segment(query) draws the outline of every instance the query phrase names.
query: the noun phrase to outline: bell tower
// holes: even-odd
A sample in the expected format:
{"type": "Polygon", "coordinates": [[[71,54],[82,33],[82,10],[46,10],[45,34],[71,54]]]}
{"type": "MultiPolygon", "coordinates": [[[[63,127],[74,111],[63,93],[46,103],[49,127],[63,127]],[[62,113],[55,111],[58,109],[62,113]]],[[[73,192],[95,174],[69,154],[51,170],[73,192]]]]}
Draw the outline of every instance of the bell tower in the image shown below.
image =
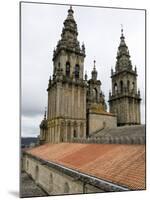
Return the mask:
{"type": "Polygon", "coordinates": [[[132,63],[131,63],[129,51],[127,46],[125,42],[125,38],[123,32],[123,28],[121,29],[120,46],[119,44],[116,60],[117,58],[115,69],[115,71],[111,70],[112,88],[112,92],[110,92],[109,96],[109,100],[110,112],[115,113],[117,116],[117,122],[118,126],[127,125],[133,125],[140,124],[140,104],[141,100],[140,95],[140,91],[138,90],[137,92],[137,72],[136,65],[134,69],[133,68],[132,63]]]}
{"type": "Polygon", "coordinates": [[[54,143],[66,141],[70,141],[74,137],[85,137],[86,135],[86,82],[83,78],[85,52],[84,43],[81,47],[77,38],[78,35],[77,26],[73,16],[74,12],[71,6],[70,6],[66,20],[65,20],[61,35],[61,39],[59,40],[55,49],[53,53],[53,74],[50,78],[47,90],[48,92],[48,98],[47,123],[47,136],[45,142],[50,142],[54,143]]]}

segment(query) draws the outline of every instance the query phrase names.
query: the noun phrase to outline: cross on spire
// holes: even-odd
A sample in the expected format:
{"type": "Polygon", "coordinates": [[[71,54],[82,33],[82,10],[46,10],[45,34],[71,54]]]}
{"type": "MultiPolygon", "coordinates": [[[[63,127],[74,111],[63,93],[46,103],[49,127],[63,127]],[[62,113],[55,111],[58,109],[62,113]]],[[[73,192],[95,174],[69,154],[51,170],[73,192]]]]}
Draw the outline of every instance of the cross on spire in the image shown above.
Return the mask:
{"type": "Polygon", "coordinates": [[[123,24],[121,24],[121,37],[123,37],[123,24]]]}
{"type": "Polygon", "coordinates": [[[94,69],[96,69],[96,61],[94,59],[94,69]]]}
{"type": "Polygon", "coordinates": [[[72,15],[74,12],[72,8],[72,5],[70,5],[70,7],[68,11],[69,15],[72,15]]]}

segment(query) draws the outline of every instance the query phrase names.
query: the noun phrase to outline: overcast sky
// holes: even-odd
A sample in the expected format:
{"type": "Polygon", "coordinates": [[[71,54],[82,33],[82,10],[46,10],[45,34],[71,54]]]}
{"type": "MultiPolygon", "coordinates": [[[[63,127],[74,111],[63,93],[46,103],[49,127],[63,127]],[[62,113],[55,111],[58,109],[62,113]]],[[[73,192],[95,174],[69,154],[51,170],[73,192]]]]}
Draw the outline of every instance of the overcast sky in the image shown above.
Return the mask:
{"type": "MultiPolygon", "coordinates": [[[[67,11],[70,6],[46,4],[40,4],[22,3],[21,10],[21,72],[22,84],[21,82],[22,90],[22,136],[35,136],[39,135],[39,124],[43,118],[45,105],[47,106],[47,89],[49,77],[52,73],[53,65],[52,60],[53,50],[59,40],[62,31],[63,23],[67,16],[67,11]]],[[[105,100],[108,101],[108,95],[111,88],[111,82],[110,75],[111,67],[115,68],[117,48],[120,42],[121,28],[122,23],[124,28],[125,41],[128,46],[133,66],[137,66],[138,77],[137,82],[138,88],[140,88],[142,100],[141,105],[141,119],[142,123],[145,123],[145,12],[142,10],[136,10],[118,9],[87,7],[73,6],[75,21],[76,19],[79,34],[78,39],[80,43],[84,42],[86,50],[86,56],[84,66],[84,71],[87,71],[88,77],[89,79],[91,76],[91,71],[93,67],[93,60],[96,60],[96,66],[98,73],[98,77],[102,83],[102,90],[105,95],[105,100]]]]}

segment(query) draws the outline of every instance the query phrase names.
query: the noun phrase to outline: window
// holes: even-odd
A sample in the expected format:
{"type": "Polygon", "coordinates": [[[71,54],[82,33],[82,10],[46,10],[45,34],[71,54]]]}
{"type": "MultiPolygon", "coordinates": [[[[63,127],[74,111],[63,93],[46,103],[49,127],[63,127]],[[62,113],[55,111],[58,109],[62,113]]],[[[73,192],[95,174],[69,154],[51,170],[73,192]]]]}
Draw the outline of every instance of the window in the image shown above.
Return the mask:
{"type": "Polygon", "coordinates": [[[116,94],[118,90],[117,86],[117,83],[115,83],[114,86],[114,91],[116,94]]]}
{"type": "Polygon", "coordinates": [[[97,95],[98,97],[97,93],[98,93],[96,88],[94,88],[93,91],[93,97],[94,101],[97,101],[97,95]]]}
{"type": "Polygon", "coordinates": [[[66,76],[69,77],[70,77],[70,63],[68,62],[66,62],[66,76]]]}
{"type": "Polygon", "coordinates": [[[127,84],[127,90],[130,91],[130,81],[128,79],[127,84]]]}
{"type": "Polygon", "coordinates": [[[35,171],[35,180],[38,184],[39,176],[39,168],[40,167],[36,166],[35,171]]]}
{"type": "Polygon", "coordinates": [[[120,91],[122,94],[123,90],[123,81],[121,79],[120,84],[120,91]]]}
{"type": "Polygon", "coordinates": [[[70,190],[69,185],[67,182],[65,182],[64,187],[64,193],[69,193],[70,190]]]}
{"type": "Polygon", "coordinates": [[[49,191],[52,192],[53,190],[53,176],[51,172],[49,179],[49,191]]]}
{"type": "Polygon", "coordinates": [[[79,71],[80,69],[78,64],[76,64],[75,67],[75,78],[78,79],[79,77],[79,71]]]}
{"type": "Polygon", "coordinates": [[[135,86],[134,82],[132,82],[132,90],[134,90],[135,86]]]}
{"type": "Polygon", "coordinates": [[[73,137],[77,137],[76,129],[75,131],[74,129],[73,137]]]}

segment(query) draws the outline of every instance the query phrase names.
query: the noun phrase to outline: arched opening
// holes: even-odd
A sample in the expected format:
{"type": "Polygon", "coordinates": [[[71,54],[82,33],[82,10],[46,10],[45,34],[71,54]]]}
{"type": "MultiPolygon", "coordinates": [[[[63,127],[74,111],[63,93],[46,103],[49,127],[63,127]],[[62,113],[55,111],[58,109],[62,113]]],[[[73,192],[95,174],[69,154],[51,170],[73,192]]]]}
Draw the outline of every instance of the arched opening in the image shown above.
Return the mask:
{"type": "Polygon", "coordinates": [[[39,168],[40,167],[36,166],[35,171],[35,180],[37,184],[39,180],[39,168]]]}
{"type": "Polygon", "coordinates": [[[114,90],[115,94],[116,94],[118,90],[117,83],[115,83],[114,86],[114,90]]]}
{"type": "Polygon", "coordinates": [[[76,64],[75,67],[75,78],[78,79],[79,77],[79,72],[80,68],[78,64],[76,64]]]}
{"type": "Polygon", "coordinates": [[[121,79],[120,84],[120,91],[122,94],[123,90],[123,81],[121,79]]]}
{"type": "Polygon", "coordinates": [[[96,88],[94,88],[93,91],[93,98],[95,102],[97,99],[97,95],[98,97],[97,93],[98,93],[96,88]]]}
{"type": "Polygon", "coordinates": [[[127,90],[130,91],[130,81],[128,79],[127,84],[127,90]]]}
{"type": "Polygon", "coordinates": [[[77,134],[75,129],[74,128],[73,136],[74,138],[77,137],[77,134]]]}
{"type": "Polygon", "coordinates": [[[135,84],[136,83],[132,82],[132,90],[136,89],[135,88],[135,84]]]}
{"type": "Polygon", "coordinates": [[[70,63],[68,62],[66,62],[66,76],[69,77],[70,77],[70,63]]]}
{"type": "Polygon", "coordinates": [[[69,185],[67,182],[65,182],[64,187],[64,193],[69,193],[70,190],[69,185]]]}
{"type": "Polygon", "coordinates": [[[53,190],[53,177],[52,172],[49,177],[49,191],[52,192],[53,190]]]}

